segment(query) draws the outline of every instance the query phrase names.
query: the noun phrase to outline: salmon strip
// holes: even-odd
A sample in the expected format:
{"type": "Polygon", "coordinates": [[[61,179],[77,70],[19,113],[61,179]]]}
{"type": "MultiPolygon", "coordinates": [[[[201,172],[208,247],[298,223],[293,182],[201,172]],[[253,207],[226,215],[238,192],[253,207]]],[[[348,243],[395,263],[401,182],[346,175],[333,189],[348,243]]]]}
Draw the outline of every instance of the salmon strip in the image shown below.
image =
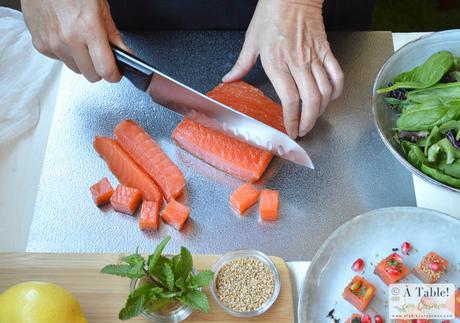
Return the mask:
{"type": "Polygon", "coordinates": [[[131,215],[134,215],[142,199],[142,193],[137,189],[125,186],[119,184],[115,190],[115,191],[110,199],[110,202],[115,211],[131,215]]]}
{"type": "Polygon", "coordinates": [[[163,221],[172,226],[179,231],[183,229],[185,223],[189,217],[190,212],[190,208],[180,203],[175,200],[171,200],[167,205],[163,211],[161,216],[162,216],[163,221]]]}
{"type": "MultiPolygon", "coordinates": [[[[263,174],[273,157],[271,153],[252,146],[231,137],[220,131],[206,127],[188,119],[184,119],[174,131],[172,136],[177,145],[211,165],[244,181],[253,182],[257,181],[263,174]]],[[[221,84],[208,93],[210,97],[232,107],[280,130],[284,130],[281,106],[267,97],[258,89],[244,82],[238,82],[221,84]]]]}
{"type": "Polygon", "coordinates": [[[184,190],[185,186],[185,180],[182,172],[169,158],[161,148],[151,137],[148,133],[135,122],[131,120],[126,120],[119,123],[115,128],[114,133],[117,141],[121,146],[140,167],[153,179],[168,201],[172,198],[178,198],[184,190]]]}
{"type": "Polygon", "coordinates": [[[131,187],[138,189],[142,194],[143,199],[157,203],[158,208],[161,208],[163,201],[162,195],[155,183],[131,158],[121,147],[115,140],[105,137],[96,137],[93,144],[94,148],[107,163],[109,168],[122,184],[131,187]]]}
{"type": "Polygon", "coordinates": [[[97,206],[100,206],[108,203],[114,191],[109,181],[106,177],[104,177],[97,183],[91,186],[90,189],[94,201],[97,206]]]}
{"type": "Polygon", "coordinates": [[[256,203],[259,197],[260,192],[256,189],[249,183],[245,183],[234,191],[231,195],[230,200],[230,204],[233,209],[240,214],[242,214],[248,209],[256,203]]]}
{"type": "Polygon", "coordinates": [[[144,201],[142,204],[141,209],[141,214],[139,220],[139,226],[141,230],[157,230],[159,227],[159,213],[160,209],[157,206],[155,202],[148,201],[144,201]]]}
{"type": "Polygon", "coordinates": [[[267,221],[274,221],[278,220],[279,214],[278,216],[279,204],[279,192],[274,190],[265,189],[260,193],[259,211],[261,219],[267,221]]]}

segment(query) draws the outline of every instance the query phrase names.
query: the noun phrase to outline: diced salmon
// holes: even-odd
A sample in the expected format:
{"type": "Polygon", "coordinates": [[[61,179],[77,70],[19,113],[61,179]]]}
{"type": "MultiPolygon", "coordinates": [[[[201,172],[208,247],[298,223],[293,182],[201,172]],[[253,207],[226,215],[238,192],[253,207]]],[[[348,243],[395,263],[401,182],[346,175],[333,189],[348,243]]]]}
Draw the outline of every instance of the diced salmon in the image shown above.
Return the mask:
{"type": "Polygon", "coordinates": [[[259,206],[260,219],[267,221],[274,221],[278,220],[279,214],[278,216],[279,210],[279,192],[274,190],[265,189],[261,191],[259,206]]]}
{"type": "Polygon", "coordinates": [[[418,265],[412,270],[413,274],[423,282],[428,284],[432,284],[438,281],[441,277],[446,271],[448,267],[448,261],[439,255],[434,252],[431,252],[426,255],[418,265]]]}
{"type": "Polygon", "coordinates": [[[168,201],[172,198],[178,198],[182,193],[185,187],[185,180],[182,172],[169,158],[161,148],[151,137],[145,130],[132,120],[126,120],[119,123],[115,128],[114,133],[117,141],[122,147],[141,168],[153,179],[168,201]]]}
{"type": "Polygon", "coordinates": [[[245,183],[239,187],[231,194],[230,199],[230,204],[233,209],[240,214],[242,214],[248,209],[256,203],[259,197],[260,192],[256,189],[249,183],[245,183]]]}
{"type": "Polygon", "coordinates": [[[131,187],[138,189],[142,194],[143,199],[157,203],[157,207],[160,209],[163,202],[162,195],[155,183],[132,159],[121,147],[115,140],[105,137],[96,137],[94,141],[94,147],[99,154],[106,162],[109,168],[122,184],[131,187]]]}
{"type": "Polygon", "coordinates": [[[131,215],[134,215],[139,205],[142,200],[142,194],[138,189],[129,187],[119,184],[115,190],[111,198],[110,197],[110,202],[115,211],[131,215]]]}
{"type": "Polygon", "coordinates": [[[407,267],[403,262],[402,257],[396,253],[392,253],[387,257],[380,262],[375,269],[374,273],[387,285],[393,284],[399,281],[409,275],[410,271],[407,267]]]}
{"type": "Polygon", "coordinates": [[[343,294],[343,298],[357,308],[359,311],[364,312],[367,307],[374,297],[377,290],[376,287],[362,277],[356,275],[351,282],[345,287],[343,294]]]}
{"type": "Polygon", "coordinates": [[[109,181],[106,177],[104,177],[97,183],[91,186],[90,188],[92,195],[94,201],[97,206],[100,206],[105,204],[109,202],[112,195],[114,191],[109,181]]]}
{"type": "Polygon", "coordinates": [[[349,319],[348,319],[344,322],[347,323],[361,323],[361,314],[355,314],[357,313],[353,314],[352,315],[349,319]]]}
{"type": "Polygon", "coordinates": [[[141,230],[157,230],[159,227],[159,213],[160,211],[155,202],[147,201],[143,201],[141,208],[141,214],[139,220],[139,226],[141,230]]]}
{"type": "Polygon", "coordinates": [[[161,214],[163,221],[177,229],[179,231],[183,229],[185,223],[189,217],[190,211],[189,207],[182,204],[173,199],[167,204],[167,205],[161,214]]]}
{"type": "MultiPolygon", "coordinates": [[[[185,118],[174,131],[172,136],[177,145],[211,165],[244,181],[253,182],[257,181],[263,174],[273,157],[271,153],[252,146],[231,137],[222,132],[202,125],[185,118]]],[[[244,82],[238,82],[221,84],[208,93],[210,97],[277,129],[284,130],[282,114],[282,107],[267,97],[258,89],[244,82]]]]}

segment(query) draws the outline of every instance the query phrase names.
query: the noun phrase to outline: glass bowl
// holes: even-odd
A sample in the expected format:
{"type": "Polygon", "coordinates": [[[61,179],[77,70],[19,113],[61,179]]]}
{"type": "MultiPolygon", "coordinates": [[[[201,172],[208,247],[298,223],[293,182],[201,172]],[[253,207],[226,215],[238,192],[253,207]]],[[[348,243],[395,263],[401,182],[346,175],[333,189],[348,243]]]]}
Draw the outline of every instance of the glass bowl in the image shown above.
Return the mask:
{"type": "Polygon", "coordinates": [[[272,260],[266,255],[260,251],[249,249],[243,249],[230,252],[224,255],[213,265],[212,270],[215,274],[213,282],[211,286],[211,291],[214,298],[221,308],[232,316],[239,317],[254,317],[262,314],[270,308],[278,297],[281,287],[281,282],[279,272],[272,260]],[[236,311],[223,304],[217,294],[216,285],[217,276],[222,266],[233,260],[248,257],[253,258],[262,262],[270,269],[274,276],[274,290],[270,298],[260,307],[257,310],[245,312],[236,311]]]}

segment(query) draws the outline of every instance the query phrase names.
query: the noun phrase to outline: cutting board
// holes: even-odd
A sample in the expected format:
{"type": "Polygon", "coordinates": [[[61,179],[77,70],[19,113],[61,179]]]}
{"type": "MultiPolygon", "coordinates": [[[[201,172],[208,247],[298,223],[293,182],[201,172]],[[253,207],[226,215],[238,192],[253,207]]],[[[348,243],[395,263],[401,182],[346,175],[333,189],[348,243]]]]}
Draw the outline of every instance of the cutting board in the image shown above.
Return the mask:
{"type": "MultiPolygon", "coordinates": [[[[116,254],[58,254],[36,253],[6,253],[0,255],[0,292],[10,286],[20,282],[33,280],[51,282],[61,285],[77,297],[88,321],[93,322],[110,323],[118,321],[118,312],[123,307],[129,291],[129,279],[99,273],[100,269],[108,264],[117,263],[122,255],[116,254]]],[[[260,322],[294,322],[294,315],[290,276],[285,262],[281,258],[271,257],[279,271],[281,279],[281,291],[275,303],[267,312],[260,316],[252,319],[234,317],[224,312],[214,300],[209,289],[205,289],[210,301],[210,313],[206,314],[196,311],[186,320],[190,322],[247,322],[251,321],[260,322]]],[[[195,255],[194,264],[198,270],[209,269],[219,257],[214,255],[195,255]]],[[[140,318],[135,318],[129,322],[146,322],[140,318]]]]}

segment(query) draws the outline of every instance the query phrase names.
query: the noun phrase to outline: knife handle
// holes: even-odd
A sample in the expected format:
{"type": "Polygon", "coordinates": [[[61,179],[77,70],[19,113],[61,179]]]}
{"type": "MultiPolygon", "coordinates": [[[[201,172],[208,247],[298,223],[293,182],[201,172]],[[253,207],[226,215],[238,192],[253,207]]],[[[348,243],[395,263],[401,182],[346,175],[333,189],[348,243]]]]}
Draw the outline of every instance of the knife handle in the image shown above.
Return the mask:
{"type": "Polygon", "coordinates": [[[127,78],[138,88],[143,91],[146,91],[150,83],[152,77],[154,73],[154,69],[148,64],[130,53],[115,46],[111,44],[112,51],[114,55],[116,63],[118,67],[121,74],[127,78]]]}

